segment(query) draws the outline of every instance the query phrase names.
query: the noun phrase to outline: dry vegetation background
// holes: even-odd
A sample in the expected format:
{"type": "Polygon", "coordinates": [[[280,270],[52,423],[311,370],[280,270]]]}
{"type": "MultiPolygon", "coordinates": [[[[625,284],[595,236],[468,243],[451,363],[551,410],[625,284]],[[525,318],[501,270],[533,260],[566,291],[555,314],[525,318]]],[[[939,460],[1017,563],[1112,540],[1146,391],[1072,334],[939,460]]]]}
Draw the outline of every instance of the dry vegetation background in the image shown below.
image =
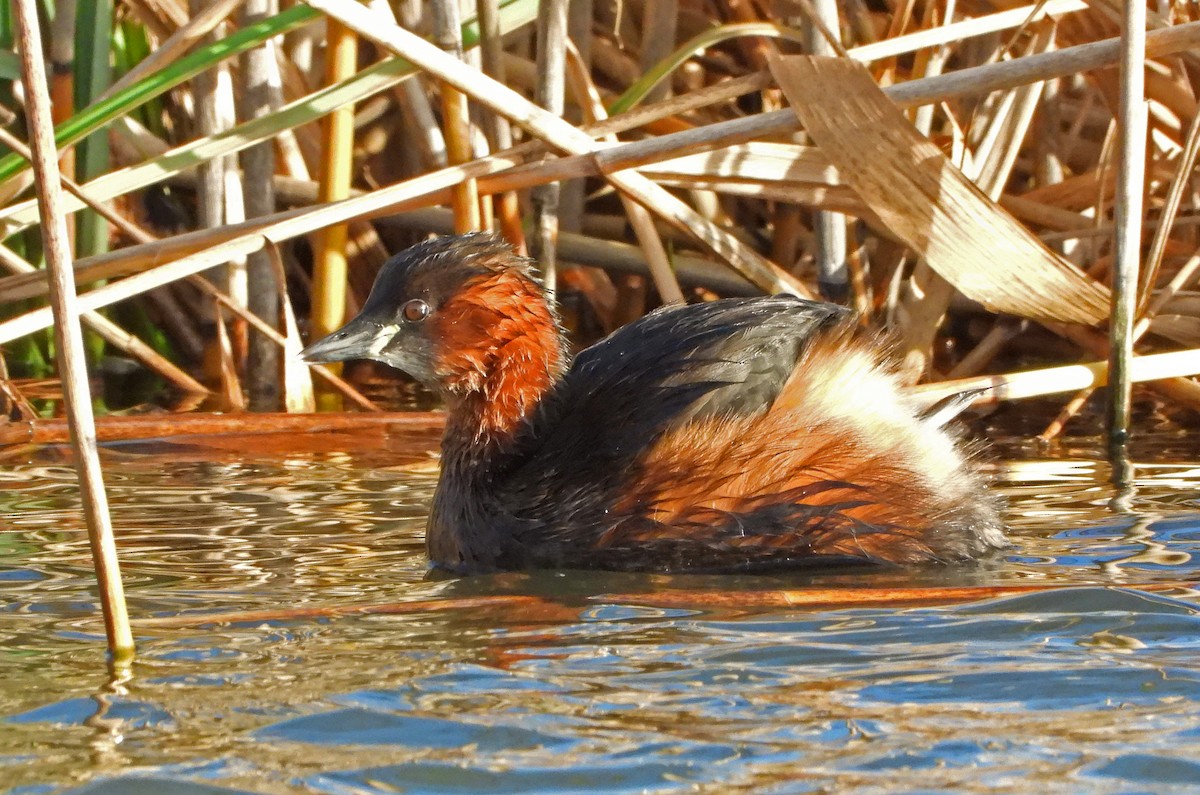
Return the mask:
{"type": "MultiPolygon", "coordinates": [[[[1005,383],[987,399],[1065,391],[1066,417],[1084,403],[1100,369],[1064,366],[1105,359],[1117,174],[1118,36],[1121,5],[1117,0],[1017,2],[882,0],[542,0],[444,2],[220,0],[44,0],[40,7],[89,348],[94,394],[110,412],[194,409],[311,411],[320,401],[370,409],[394,403],[393,375],[365,365],[337,374],[299,364],[295,351],[357,310],[385,257],[429,233],[492,227],[543,263],[577,341],[587,342],[662,303],[783,290],[844,301],[898,338],[910,377],[933,397],[975,384],[1005,383]],[[1036,375],[971,380],[976,375],[1064,364],[1036,375]]],[[[1145,228],[1136,330],[1140,377],[1181,408],[1200,409],[1195,348],[1200,348],[1196,181],[1199,6],[1191,2],[1150,2],[1146,86],[1145,228]]],[[[22,154],[24,97],[8,11],[0,14],[0,104],[13,117],[1,132],[0,246],[0,396],[13,440],[30,438],[26,420],[56,412],[60,395],[30,169],[22,154]]]]}

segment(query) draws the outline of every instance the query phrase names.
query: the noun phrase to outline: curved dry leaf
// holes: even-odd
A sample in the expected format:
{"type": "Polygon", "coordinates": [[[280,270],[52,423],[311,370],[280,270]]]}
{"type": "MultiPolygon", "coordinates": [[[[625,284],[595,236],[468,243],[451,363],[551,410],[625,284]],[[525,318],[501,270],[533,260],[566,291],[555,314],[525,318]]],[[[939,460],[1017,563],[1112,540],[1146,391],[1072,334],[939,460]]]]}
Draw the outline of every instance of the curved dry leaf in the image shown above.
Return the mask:
{"type": "Polygon", "coordinates": [[[1056,254],[969,181],[934,144],[920,134],[859,64],[843,59],[808,56],[772,57],[771,69],[809,135],[839,170],[840,178],[857,192],[894,234],[922,255],[931,268],[964,294],[992,310],[1039,320],[1094,324],[1108,316],[1108,290],[1056,254]]]}

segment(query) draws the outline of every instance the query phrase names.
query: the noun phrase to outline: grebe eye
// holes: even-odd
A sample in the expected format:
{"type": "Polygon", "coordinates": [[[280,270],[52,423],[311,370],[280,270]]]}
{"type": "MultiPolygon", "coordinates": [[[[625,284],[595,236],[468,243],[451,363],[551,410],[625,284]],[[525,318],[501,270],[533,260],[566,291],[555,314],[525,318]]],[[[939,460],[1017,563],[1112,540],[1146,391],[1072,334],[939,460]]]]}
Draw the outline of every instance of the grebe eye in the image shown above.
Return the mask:
{"type": "Polygon", "coordinates": [[[414,299],[405,303],[402,308],[401,312],[405,320],[413,323],[417,323],[426,319],[431,313],[432,309],[428,303],[420,299],[414,299]]]}

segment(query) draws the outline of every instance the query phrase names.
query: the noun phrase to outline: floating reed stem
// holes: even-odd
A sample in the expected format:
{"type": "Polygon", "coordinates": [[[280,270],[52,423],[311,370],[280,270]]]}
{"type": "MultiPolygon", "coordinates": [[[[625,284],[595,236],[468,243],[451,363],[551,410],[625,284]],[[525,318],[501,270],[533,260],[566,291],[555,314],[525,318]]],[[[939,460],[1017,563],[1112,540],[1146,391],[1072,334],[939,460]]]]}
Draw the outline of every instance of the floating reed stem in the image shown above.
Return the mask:
{"type": "Polygon", "coordinates": [[[1115,205],[1116,237],[1111,299],[1108,410],[1109,447],[1117,448],[1127,441],[1131,410],[1133,339],[1132,331],[1137,302],[1146,143],[1147,109],[1145,103],[1146,5],[1139,0],[1125,2],[1122,16],[1118,126],[1120,133],[1120,148],[1115,205]]]}
{"type": "Polygon", "coordinates": [[[21,60],[26,99],[26,110],[44,248],[50,280],[50,296],[55,318],[57,354],[85,516],[98,583],[108,646],[114,661],[130,659],[135,652],[98,453],[78,309],[75,303],[75,287],[67,241],[66,217],[60,209],[62,198],[37,11],[34,0],[13,0],[14,24],[21,60]]]}
{"type": "MultiPolygon", "coordinates": [[[[652,592],[602,594],[590,597],[582,604],[534,596],[509,594],[418,600],[380,604],[315,606],[213,613],[195,613],[139,619],[138,626],[149,629],[199,626],[217,624],[278,622],[371,615],[405,615],[462,611],[475,616],[486,610],[502,611],[507,614],[520,613],[531,621],[576,622],[585,605],[599,603],[717,611],[737,615],[748,611],[786,608],[817,611],[853,608],[885,608],[935,606],[974,602],[1033,593],[1069,590],[1078,586],[1043,584],[1017,584],[992,586],[944,586],[897,588],[826,588],[747,590],[664,590],[652,592]]],[[[1190,580],[1142,584],[1137,591],[1162,592],[1192,589],[1196,584],[1190,580]]]]}

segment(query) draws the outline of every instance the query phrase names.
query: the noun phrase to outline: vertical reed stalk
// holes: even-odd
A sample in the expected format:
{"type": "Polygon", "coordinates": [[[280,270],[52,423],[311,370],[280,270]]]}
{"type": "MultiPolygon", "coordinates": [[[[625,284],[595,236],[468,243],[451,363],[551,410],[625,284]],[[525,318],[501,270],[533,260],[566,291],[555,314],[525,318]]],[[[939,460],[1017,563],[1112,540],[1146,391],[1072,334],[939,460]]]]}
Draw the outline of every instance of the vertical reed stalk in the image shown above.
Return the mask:
{"type": "Polygon", "coordinates": [[[1131,390],[1132,330],[1137,300],[1143,200],[1147,113],[1145,101],[1146,5],[1140,0],[1125,2],[1122,16],[1119,114],[1120,148],[1115,206],[1116,231],[1110,327],[1108,428],[1110,450],[1122,447],[1128,438],[1131,408],[1131,390]]]}
{"type": "MultiPolygon", "coordinates": [[[[650,212],[628,196],[621,195],[621,200],[631,227],[642,249],[647,265],[660,297],[665,304],[682,304],[687,302],[673,272],[662,241],[650,212]]],[[[572,82],[574,93],[581,103],[590,126],[607,119],[607,111],[578,51],[571,42],[566,42],[569,67],[567,73],[572,82]]],[[[604,137],[611,142],[616,142],[616,134],[604,137]]]]}
{"type": "MultiPolygon", "coordinates": [[[[94,0],[78,4],[77,13],[74,92],[76,108],[88,107],[111,83],[110,45],[113,27],[113,9],[111,0],[94,0]]],[[[82,183],[109,172],[110,149],[107,131],[98,131],[79,142],[75,149],[75,177],[82,183]]],[[[89,210],[79,213],[77,224],[77,252],[79,256],[98,254],[108,249],[108,227],[103,218],[89,210]]]]}
{"type": "MultiPolygon", "coordinates": [[[[500,83],[505,83],[506,78],[497,0],[477,0],[477,10],[480,33],[480,47],[483,72],[500,83]]],[[[525,237],[521,222],[519,201],[516,191],[505,191],[495,198],[496,214],[502,236],[521,252],[525,251],[525,237]]],[[[511,126],[507,119],[494,111],[488,111],[485,132],[493,152],[505,151],[512,146],[511,126]]]]}
{"type": "MultiPolygon", "coordinates": [[[[73,67],[75,58],[75,47],[74,43],[77,15],[77,5],[75,0],[58,0],[55,4],[55,15],[51,29],[50,52],[51,71],[50,80],[51,112],[56,126],[72,116],[75,108],[73,67]]],[[[66,176],[74,178],[75,172],[75,149],[71,147],[60,153],[60,172],[66,176]]],[[[74,228],[69,224],[68,231],[70,236],[69,245],[74,251],[74,228]]]]}
{"type": "MultiPolygon", "coordinates": [[[[678,0],[646,0],[643,11],[641,34],[642,38],[639,65],[643,73],[650,71],[661,61],[671,54],[675,47],[679,9],[678,0]]],[[[670,93],[671,81],[667,79],[662,81],[647,93],[644,101],[649,103],[666,99],[670,93]]]]}
{"type": "MultiPolygon", "coordinates": [[[[841,302],[847,297],[849,280],[847,265],[847,219],[843,214],[824,211],[813,212],[813,224],[817,254],[818,286],[822,295],[831,300],[841,302]]],[[[813,16],[805,27],[808,49],[815,55],[833,56],[837,54],[832,43],[827,40],[825,33],[840,40],[840,25],[837,0],[811,0],[813,16]]]]}
{"type": "MultiPolygon", "coordinates": [[[[348,239],[348,228],[344,223],[322,229],[317,235],[313,275],[313,337],[323,336],[340,327],[344,321],[347,277],[346,247],[348,239]]],[[[322,126],[321,159],[318,180],[318,202],[340,201],[350,195],[353,160],[354,134],[354,105],[347,105],[327,115],[322,126]]],[[[335,20],[328,20],[325,81],[327,85],[341,81],[355,74],[357,59],[357,35],[335,20]]]]}
{"type": "MultiPolygon", "coordinates": [[[[591,51],[594,0],[568,0],[567,39],[575,46],[577,54],[587,74],[591,74],[592,57],[591,51]]],[[[586,182],[582,179],[573,179],[562,184],[559,201],[560,232],[581,233],[586,200],[585,192],[586,182]]],[[[575,97],[579,109],[568,107],[566,111],[568,120],[577,125],[582,119],[583,98],[575,97]]]]}
{"type": "MultiPolygon", "coordinates": [[[[198,167],[198,179],[196,184],[197,220],[200,228],[212,228],[220,226],[225,222],[224,203],[224,183],[225,157],[218,157],[207,160],[198,167]]],[[[211,136],[222,130],[217,108],[217,67],[202,72],[192,79],[192,93],[194,101],[196,131],[203,136],[211,136]]],[[[193,18],[203,13],[213,0],[190,0],[189,9],[193,18]]]]}
{"type": "MultiPolygon", "coordinates": [[[[201,228],[214,228],[243,221],[245,214],[242,197],[242,188],[236,155],[223,155],[207,160],[199,166],[197,187],[198,223],[201,228]]],[[[236,125],[232,80],[228,64],[222,63],[197,75],[192,82],[197,130],[203,136],[212,136],[236,125]]],[[[247,268],[244,257],[225,265],[226,290],[244,305],[248,299],[247,268]]],[[[245,323],[238,320],[235,324],[230,347],[235,362],[244,368],[247,354],[248,328],[245,323]]],[[[216,0],[190,0],[189,7],[194,21],[214,18],[222,12],[216,0]]],[[[217,40],[216,34],[209,34],[203,41],[210,43],[217,40]]]]}
{"type": "Polygon", "coordinates": [[[101,469],[99,462],[94,421],[75,292],[74,275],[67,246],[66,216],[61,209],[62,198],[37,11],[34,0],[13,0],[14,20],[27,99],[27,117],[44,247],[49,273],[50,297],[54,315],[59,370],[63,386],[84,511],[99,587],[108,645],[114,660],[127,660],[135,653],[101,469]]]}
{"type": "MultiPolygon", "coordinates": [[[[448,83],[442,83],[441,88],[442,102],[448,159],[450,166],[473,161],[473,148],[471,142],[469,110],[466,95],[448,83]]],[[[437,45],[461,61],[463,56],[460,13],[457,0],[436,0],[432,5],[434,24],[434,35],[437,45]]],[[[455,217],[455,232],[462,233],[478,230],[482,221],[479,206],[479,197],[476,180],[468,179],[453,187],[453,206],[455,217]]]]}
{"type": "MultiPolygon", "coordinates": [[[[540,0],[537,22],[537,56],[538,77],[534,93],[535,103],[561,119],[564,111],[565,81],[565,50],[568,0],[540,0]]],[[[530,242],[531,256],[539,263],[547,293],[553,297],[557,284],[557,256],[556,247],[559,227],[558,210],[561,183],[555,182],[540,186],[530,192],[533,215],[533,237],[530,242]]]]}
{"type": "MultiPolygon", "coordinates": [[[[251,410],[264,411],[276,410],[280,404],[280,356],[278,348],[264,334],[251,332],[250,336],[247,379],[251,410]]],[[[268,140],[246,149],[242,155],[244,183],[245,214],[251,218],[275,212],[273,181],[275,169],[275,156],[272,142],[268,140]]],[[[274,57],[272,42],[266,42],[261,46],[248,51],[242,55],[242,112],[245,118],[255,118],[270,111],[271,104],[270,76],[272,72],[270,60],[274,57]]],[[[260,249],[247,257],[248,306],[251,311],[276,329],[279,323],[282,291],[268,254],[260,249]]],[[[277,0],[246,0],[242,14],[243,23],[248,25],[268,18],[279,12],[277,0]]]]}

